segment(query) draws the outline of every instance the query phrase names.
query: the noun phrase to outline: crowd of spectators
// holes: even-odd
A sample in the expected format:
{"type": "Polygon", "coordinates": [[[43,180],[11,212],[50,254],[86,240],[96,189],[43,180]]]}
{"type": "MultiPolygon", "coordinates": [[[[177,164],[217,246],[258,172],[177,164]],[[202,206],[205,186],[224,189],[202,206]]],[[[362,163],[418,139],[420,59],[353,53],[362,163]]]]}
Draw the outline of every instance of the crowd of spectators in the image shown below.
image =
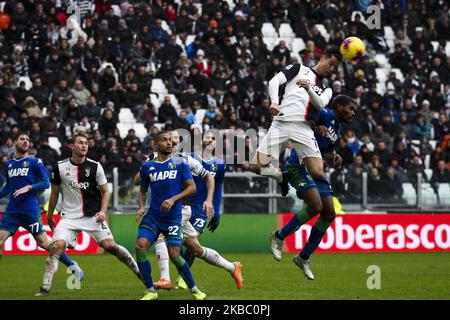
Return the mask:
{"type": "MultiPolygon", "coordinates": [[[[235,0],[231,10],[228,1],[108,0],[7,0],[2,13],[10,18],[10,24],[0,32],[0,159],[4,162],[15,149],[11,139],[18,131],[29,131],[31,140],[31,153],[41,157],[49,169],[61,158],[68,156],[70,139],[76,131],[83,130],[91,134],[89,157],[100,161],[109,173],[115,167],[119,168],[122,183],[128,179],[148,153],[154,150],[153,136],[160,129],[155,123],[166,129],[186,128],[202,131],[209,128],[226,129],[268,129],[271,122],[266,81],[291,62],[301,62],[309,66],[316,64],[327,44],[339,45],[346,36],[357,36],[365,40],[368,49],[359,61],[345,62],[329,82],[335,94],[344,93],[354,97],[358,104],[358,117],[353,124],[346,125],[337,151],[344,157],[344,165],[331,173],[331,180],[337,194],[360,199],[360,177],[363,171],[368,171],[370,192],[374,197],[401,197],[403,181],[415,183],[417,172],[423,172],[426,166],[433,169],[431,183],[449,182],[450,156],[450,58],[445,53],[446,43],[450,41],[449,8],[447,1],[383,1],[381,15],[381,29],[369,30],[359,15],[352,19],[352,11],[366,12],[368,4],[381,4],[377,1],[281,0],[235,0]],[[296,61],[283,40],[270,51],[264,44],[261,33],[262,23],[270,22],[277,28],[283,23],[290,23],[296,37],[304,39],[307,48],[298,53],[302,61],[296,61]],[[121,107],[131,109],[137,121],[145,124],[149,134],[141,140],[132,129],[123,140],[117,127],[121,107]],[[395,72],[388,73],[383,92],[378,91],[376,68],[386,67],[376,62],[376,54],[384,54],[393,68],[399,68],[405,77],[403,82],[398,79],[395,72]],[[169,92],[175,95],[180,105],[178,110],[168,96],[159,108],[152,104],[150,96],[154,78],[162,79],[169,92]],[[67,9],[72,3],[79,6],[83,37],[67,24],[69,15],[67,9]],[[389,48],[384,37],[384,26],[391,26],[395,33],[394,48],[389,48]],[[195,126],[198,109],[206,109],[205,116],[199,128],[195,126]],[[58,137],[62,150],[54,150],[49,144],[49,137],[58,137]],[[323,24],[330,35],[328,43],[315,24],[323,24]],[[195,40],[185,46],[188,35],[195,35],[195,40]],[[433,48],[432,41],[437,41],[437,48],[433,48]]],[[[250,166],[246,163],[242,165],[228,165],[228,171],[247,171],[250,166]]],[[[289,153],[289,148],[280,157],[282,164],[289,153]]],[[[3,167],[0,176],[0,185],[5,179],[3,167]]]]}

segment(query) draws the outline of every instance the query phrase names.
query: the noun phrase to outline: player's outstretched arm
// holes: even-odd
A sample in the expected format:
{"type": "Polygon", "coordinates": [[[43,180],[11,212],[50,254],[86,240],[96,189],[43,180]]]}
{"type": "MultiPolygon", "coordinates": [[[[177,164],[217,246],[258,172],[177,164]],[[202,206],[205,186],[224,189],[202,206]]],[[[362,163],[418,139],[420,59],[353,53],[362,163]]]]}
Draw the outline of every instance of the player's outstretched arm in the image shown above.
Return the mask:
{"type": "Polygon", "coordinates": [[[109,202],[110,197],[110,193],[108,187],[108,183],[101,185],[100,184],[99,188],[102,194],[100,211],[96,214],[96,221],[98,222],[102,222],[106,220],[106,214],[109,202]]]}
{"type": "Polygon", "coordinates": [[[203,207],[207,214],[208,218],[210,218],[214,215],[213,200],[215,189],[215,182],[214,178],[211,174],[207,173],[203,178],[206,182],[207,190],[207,197],[203,205],[203,207]]]}
{"type": "Polygon", "coordinates": [[[140,223],[145,212],[145,204],[147,197],[147,191],[142,189],[141,189],[139,193],[139,197],[138,201],[139,205],[139,209],[137,213],[135,218],[136,218],[137,223],[140,223]]]}
{"type": "Polygon", "coordinates": [[[268,91],[271,102],[270,110],[273,115],[276,116],[279,112],[279,86],[287,82],[287,78],[283,72],[280,72],[277,74],[269,81],[268,86],[268,91]]]}
{"type": "Polygon", "coordinates": [[[54,209],[55,210],[59,195],[60,187],[59,185],[52,184],[51,187],[51,191],[48,208],[47,215],[47,219],[49,227],[53,229],[55,225],[53,218],[54,209]]]}
{"type": "Polygon", "coordinates": [[[137,186],[140,185],[141,182],[140,173],[139,171],[133,178],[133,184],[137,186]]]}
{"type": "Polygon", "coordinates": [[[316,108],[320,110],[320,109],[325,108],[328,104],[333,94],[331,89],[329,88],[325,89],[325,91],[319,96],[311,87],[306,79],[302,79],[297,82],[298,86],[305,89],[309,96],[311,100],[311,104],[316,108]]]}

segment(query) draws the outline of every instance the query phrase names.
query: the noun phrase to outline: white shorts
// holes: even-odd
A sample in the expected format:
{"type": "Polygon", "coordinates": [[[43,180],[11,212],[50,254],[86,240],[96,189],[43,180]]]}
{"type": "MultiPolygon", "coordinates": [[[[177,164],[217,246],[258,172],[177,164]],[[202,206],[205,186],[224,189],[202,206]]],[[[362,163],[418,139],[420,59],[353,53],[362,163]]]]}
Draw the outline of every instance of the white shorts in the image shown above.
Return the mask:
{"type": "Polygon", "coordinates": [[[52,239],[53,241],[62,240],[66,242],[68,248],[74,248],[77,243],[77,236],[79,232],[84,231],[94,238],[99,244],[104,240],[109,239],[113,239],[112,233],[108,226],[107,222],[100,223],[96,222],[96,217],[81,217],[73,219],[67,218],[62,218],[57,225],[54,231],[52,239]]]}
{"type": "Polygon", "coordinates": [[[183,205],[182,210],[182,234],[183,238],[190,238],[197,237],[198,233],[196,229],[194,228],[190,222],[191,215],[192,211],[190,206],[188,205],[183,205]]]}
{"type": "Polygon", "coordinates": [[[275,159],[278,159],[281,151],[285,149],[289,141],[291,141],[298,155],[300,161],[306,157],[311,157],[322,158],[321,153],[314,135],[314,132],[306,122],[294,122],[274,120],[266,135],[263,138],[258,146],[257,151],[263,154],[268,155],[275,159]]]}

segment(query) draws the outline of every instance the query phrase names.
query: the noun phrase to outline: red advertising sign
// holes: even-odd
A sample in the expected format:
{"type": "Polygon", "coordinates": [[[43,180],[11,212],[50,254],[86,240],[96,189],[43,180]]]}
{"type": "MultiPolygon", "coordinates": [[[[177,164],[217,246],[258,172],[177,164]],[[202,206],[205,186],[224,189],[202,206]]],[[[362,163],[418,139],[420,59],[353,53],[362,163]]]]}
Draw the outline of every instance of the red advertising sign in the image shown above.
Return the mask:
{"type": "MultiPolygon", "coordinates": [[[[326,233],[316,252],[396,252],[400,251],[409,252],[442,251],[450,251],[450,214],[347,214],[338,216],[326,233]]],[[[306,243],[312,226],[316,219],[304,225],[295,233],[285,239],[285,248],[290,252],[299,252],[306,243]]],[[[282,221],[284,226],[292,218],[293,214],[283,214],[282,221]]]]}
{"type": "MultiPolygon", "coordinates": [[[[10,237],[3,245],[2,251],[4,255],[37,254],[47,254],[49,253],[39,247],[31,234],[23,228],[19,228],[13,237],[10,237]]],[[[76,248],[65,251],[69,254],[94,254],[98,252],[99,247],[95,240],[86,233],[82,232],[78,235],[76,248]]],[[[49,236],[51,237],[52,233],[47,223],[46,215],[42,215],[44,228],[49,236]]],[[[54,219],[57,223],[59,220],[59,214],[54,219]]],[[[0,213],[0,218],[3,216],[0,213]]]]}

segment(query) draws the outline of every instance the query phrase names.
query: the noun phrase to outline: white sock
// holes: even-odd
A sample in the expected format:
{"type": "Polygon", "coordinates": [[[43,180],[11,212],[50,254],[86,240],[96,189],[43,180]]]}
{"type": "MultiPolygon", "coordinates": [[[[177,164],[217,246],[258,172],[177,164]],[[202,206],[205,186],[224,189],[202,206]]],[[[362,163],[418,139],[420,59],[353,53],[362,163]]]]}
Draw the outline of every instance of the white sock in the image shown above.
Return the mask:
{"type": "Polygon", "coordinates": [[[170,281],[169,257],[167,246],[164,239],[158,239],[155,244],[155,248],[157,257],[158,264],[161,274],[161,278],[163,278],[169,281],[170,281]]]}
{"type": "Polygon", "coordinates": [[[140,277],[140,273],[139,268],[136,262],[128,250],[124,247],[120,245],[117,245],[117,248],[114,254],[120,261],[126,265],[139,277],[140,277]]]}
{"type": "Polygon", "coordinates": [[[51,287],[53,278],[58,269],[59,255],[55,254],[50,254],[47,259],[46,262],[44,269],[43,283],[42,288],[47,291],[49,291],[51,287]]]}
{"type": "Polygon", "coordinates": [[[260,173],[263,177],[264,176],[270,177],[276,179],[280,184],[282,181],[282,175],[281,171],[278,170],[271,164],[268,165],[270,166],[262,167],[261,166],[260,173]]]}
{"type": "Polygon", "coordinates": [[[233,272],[235,268],[234,264],[225,259],[216,251],[214,249],[203,247],[204,251],[201,257],[199,257],[210,264],[220,267],[226,270],[231,273],[233,272]]]}

